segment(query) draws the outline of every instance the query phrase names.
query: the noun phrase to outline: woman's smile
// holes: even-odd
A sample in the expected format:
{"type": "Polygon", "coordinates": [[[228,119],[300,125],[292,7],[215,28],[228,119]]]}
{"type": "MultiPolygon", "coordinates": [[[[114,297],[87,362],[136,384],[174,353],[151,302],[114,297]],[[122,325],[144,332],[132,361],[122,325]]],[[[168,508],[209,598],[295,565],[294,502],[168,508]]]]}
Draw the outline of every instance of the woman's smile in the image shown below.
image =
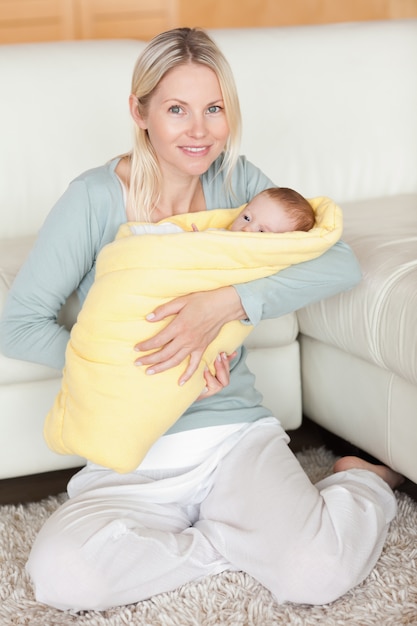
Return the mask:
{"type": "Polygon", "coordinates": [[[210,146],[180,146],[180,149],[185,153],[192,157],[194,156],[201,157],[199,156],[204,156],[209,153],[210,147],[210,146]]]}
{"type": "Polygon", "coordinates": [[[186,151],[188,151],[194,154],[200,154],[206,150],[209,149],[205,146],[200,147],[192,146],[183,146],[182,149],[186,151]]]}

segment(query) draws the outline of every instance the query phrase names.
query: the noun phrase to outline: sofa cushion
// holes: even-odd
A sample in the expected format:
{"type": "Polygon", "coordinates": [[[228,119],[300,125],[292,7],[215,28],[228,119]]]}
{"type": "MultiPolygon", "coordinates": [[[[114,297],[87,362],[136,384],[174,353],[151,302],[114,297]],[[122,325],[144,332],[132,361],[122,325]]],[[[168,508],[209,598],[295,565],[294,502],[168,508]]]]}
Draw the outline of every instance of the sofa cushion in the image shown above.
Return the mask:
{"type": "Polygon", "coordinates": [[[360,262],[363,272],[363,281],[351,291],[310,306],[300,311],[298,317],[301,333],[335,346],[395,373],[412,383],[417,384],[417,195],[409,194],[343,204],[345,223],[343,239],[351,245],[360,262]]]}

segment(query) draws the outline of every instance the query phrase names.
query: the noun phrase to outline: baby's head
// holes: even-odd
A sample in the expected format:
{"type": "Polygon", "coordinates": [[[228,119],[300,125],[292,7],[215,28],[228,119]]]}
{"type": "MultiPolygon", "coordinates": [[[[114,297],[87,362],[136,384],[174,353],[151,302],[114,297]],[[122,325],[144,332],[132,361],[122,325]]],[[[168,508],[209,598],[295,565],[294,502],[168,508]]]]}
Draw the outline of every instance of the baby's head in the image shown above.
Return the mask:
{"type": "Polygon", "coordinates": [[[280,233],[294,231],[307,231],[314,227],[315,221],[315,215],[312,206],[301,194],[290,188],[281,187],[267,189],[256,195],[246,206],[229,228],[230,231],[264,232],[280,233]]]}

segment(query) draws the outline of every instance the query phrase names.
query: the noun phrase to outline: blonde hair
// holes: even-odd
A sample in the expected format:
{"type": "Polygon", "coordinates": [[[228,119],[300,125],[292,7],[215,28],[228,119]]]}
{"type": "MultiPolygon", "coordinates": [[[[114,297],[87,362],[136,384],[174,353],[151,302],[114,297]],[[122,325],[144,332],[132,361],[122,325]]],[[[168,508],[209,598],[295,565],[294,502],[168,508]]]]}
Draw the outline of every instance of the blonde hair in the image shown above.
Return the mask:
{"type": "Polygon", "coordinates": [[[262,193],[269,198],[279,200],[285,209],[286,214],[292,218],[293,222],[294,230],[301,231],[308,231],[315,226],[315,214],[313,208],[306,198],[296,191],[290,188],[282,187],[277,188],[269,188],[260,193],[262,193]]]}
{"type": "MultiPolygon", "coordinates": [[[[218,79],[224,102],[225,114],[229,129],[229,136],[226,144],[223,165],[226,183],[231,189],[231,175],[239,155],[241,128],[241,117],[238,96],[231,68],[221,51],[207,33],[200,29],[178,28],[161,33],[152,39],[137,60],[132,77],[132,94],[137,97],[139,113],[145,117],[153,94],[160,82],[169,70],[189,63],[200,64],[208,67],[214,71],[218,79]]],[[[147,131],[140,128],[135,124],[133,149],[129,154],[131,165],[130,182],[128,198],[128,210],[140,221],[151,221],[152,211],[157,205],[160,197],[161,173],[156,154],[149,139],[147,131]]]]}

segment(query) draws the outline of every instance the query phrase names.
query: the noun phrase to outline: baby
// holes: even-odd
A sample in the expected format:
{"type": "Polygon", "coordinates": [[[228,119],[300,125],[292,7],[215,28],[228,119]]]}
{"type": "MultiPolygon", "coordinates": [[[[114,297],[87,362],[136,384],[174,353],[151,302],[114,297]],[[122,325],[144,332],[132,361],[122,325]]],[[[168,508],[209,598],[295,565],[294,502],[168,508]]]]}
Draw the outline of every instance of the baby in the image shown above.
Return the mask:
{"type": "MultiPolygon", "coordinates": [[[[227,230],[238,232],[258,232],[281,233],[296,231],[310,231],[315,224],[315,214],[311,204],[300,194],[291,188],[281,187],[279,188],[269,188],[257,194],[250,202],[246,204],[227,230]]],[[[172,234],[184,231],[179,225],[168,222],[164,222],[160,224],[148,223],[134,224],[130,227],[132,232],[137,235],[150,234],[172,234]]],[[[192,229],[195,233],[200,229],[192,223],[192,229]]]]}
{"type": "Polygon", "coordinates": [[[255,196],[244,208],[228,229],[233,231],[280,233],[294,231],[309,231],[315,225],[315,216],[312,206],[302,195],[290,188],[282,187],[266,189],[255,196]]]}
{"type": "MultiPolygon", "coordinates": [[[[232,356],[251,331],[252,325],[236,321],[225,325],[206,349],[198,370],[184,386],[178,384],[179,373],[189,360],[154,377],[150,376],[134,349],[139,339],[149,337],[149,315],[160,306],[185,294],[211,290],[247,282],[265,276],[270,276],[291,265],[319,256],[339,239],[342,229],[341,210],[328,198],[314,198],[307,202],[292,190],[274,189],[262,192],[250,202],[237,208],[210,210],[174,215],[157,223],[123,223],[114,241],[103,248],[97,258],[96,277],[73,328],[66,352],[66,361],[62,387],[47,418],[45,436],[51,448],[62,453],[75,453],[119,472],[131,472],[140,464],[152,445],[169,429],[204,390],[206,385],[205,366],[211,367],[221,353],[232,356]],[[192,222],[201,231],[199,235],[193,232],[192,222]],[[164,237],[170,233],[178,233],[178,237],[164,237]],[[136,234],[157,235],[137,238],[136,234]],[[303,233],[294,229],[311,229],[303,233]]],[[[162,332],[167,323],[160,319],[156,328],[162,332]]]]}

